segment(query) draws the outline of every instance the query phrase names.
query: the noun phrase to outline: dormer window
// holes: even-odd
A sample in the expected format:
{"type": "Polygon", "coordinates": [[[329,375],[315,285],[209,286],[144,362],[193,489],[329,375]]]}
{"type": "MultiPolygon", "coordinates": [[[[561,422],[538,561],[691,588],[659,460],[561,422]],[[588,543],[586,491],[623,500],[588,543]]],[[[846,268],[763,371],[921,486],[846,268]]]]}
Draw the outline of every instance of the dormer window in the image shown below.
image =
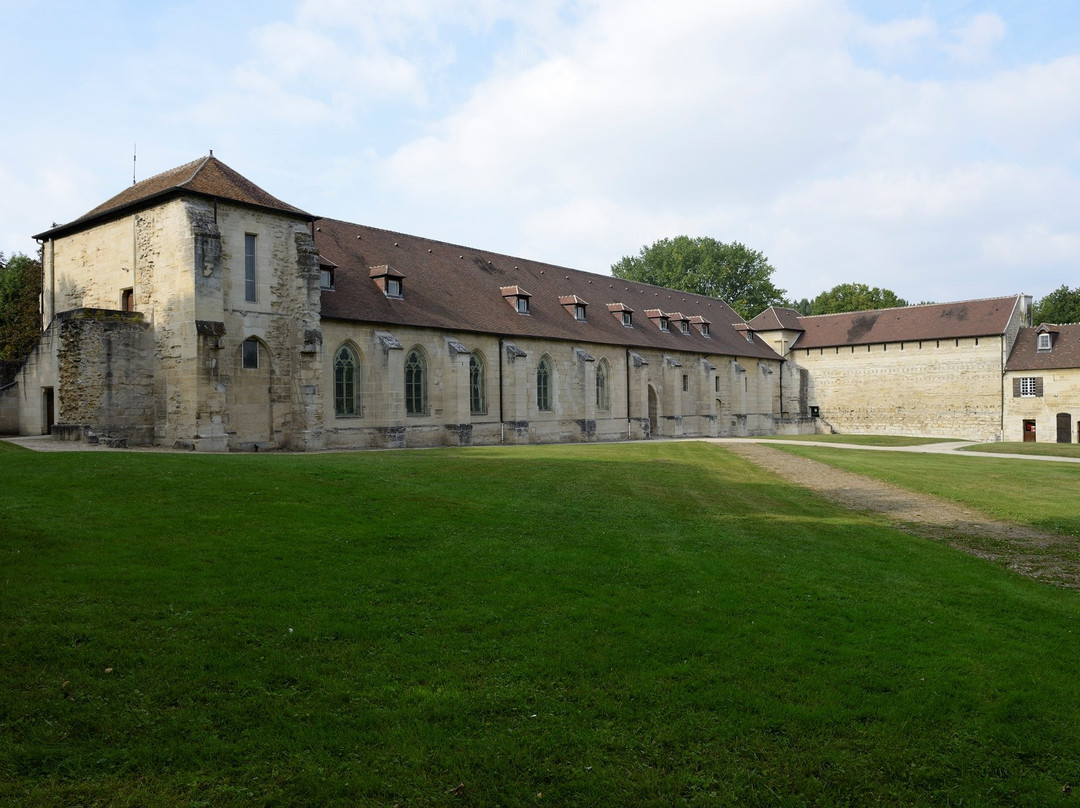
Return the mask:
{"type": "Polygon", "coordinates": [[[575,320],[582,322],[586,321],[586,316],[587,302],[575,295],[565,295],[559,297],[559,303],[563,306],[566,311],[574,316],[575,320]]]}
{"type": "Polygon", "coordinates": [[[709,337],[709,324],[705,322],[700,324],[701,335],[705,337],[709,337]]]}
{"type": "Polygon", "coordinates": [[[529,315],[530,311],[530,299],[531,295],[519,286],[515,286],[500,287],[500,293],[507,302],[514,307],[518,314],[525,315],[529,315]]]}
{"type": "Polygon", "coordinates": [[[680,320],[680,326],[681,332],[685,335],[689,335],[690,331],[690,326],[689,321],[685,320],[680,320]]]}
{"type": "Polygon", "coordinates": [[[369,275],[388,299],[403,299],[403,281],[405,276],[397,270],[387,265],[382,265],[370,268],[369,275]]]}
{"type": "Polygon", "coordinates": [[[700,334],[705,338],[709,338],[710,330],[710,323],[702,315],[695,315],[689,318],[689,323],[698,328],[700,334]]]}
{"type": "Polygon", "coordinates": [[[319,254],[318,259],[320,274],[320,288],[330,290],[334,289],[334,280],[336,264],[319,254]]]}
{"type": "Polygon", "coordinates": [[[1042,332],[1038,334],[1037,345],[1037,351],[1051,351],[1051,334],[1048,332],[1042,332]]]}
{"type": "Polygon", "coordinates": [[[665,332],[669,332],[670,315],[658,309],[649,309],[644,312],[648,318],[656,324],[660,331],[665,332]]]}
{"type": "Polygon", "coordinates": [[[608,303],[607,308],[621,323],[624,327],[633,328],[633,310],[626,305],[621,303],[608,303]]]}

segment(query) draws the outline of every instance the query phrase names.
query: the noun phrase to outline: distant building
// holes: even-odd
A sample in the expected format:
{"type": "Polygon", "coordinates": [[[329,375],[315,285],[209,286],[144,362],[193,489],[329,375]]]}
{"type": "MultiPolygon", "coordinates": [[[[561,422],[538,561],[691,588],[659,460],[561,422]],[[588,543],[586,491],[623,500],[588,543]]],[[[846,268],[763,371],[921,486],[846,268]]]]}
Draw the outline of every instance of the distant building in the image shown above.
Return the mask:
{"type": "Polygon", "coordinates": [[[1022,327],[1030,324],[1031,299],[1026,295],[806,317],[790,309],[772,308],[751,319],[749,327],[787,360],[784,367],[785,411],[806,412],[820,417],[827,428],[844,433],[912,435],[946,437],[983,441],[1001,440],[1003,432],[1002,380],[1011,348],[1022,327]]]}

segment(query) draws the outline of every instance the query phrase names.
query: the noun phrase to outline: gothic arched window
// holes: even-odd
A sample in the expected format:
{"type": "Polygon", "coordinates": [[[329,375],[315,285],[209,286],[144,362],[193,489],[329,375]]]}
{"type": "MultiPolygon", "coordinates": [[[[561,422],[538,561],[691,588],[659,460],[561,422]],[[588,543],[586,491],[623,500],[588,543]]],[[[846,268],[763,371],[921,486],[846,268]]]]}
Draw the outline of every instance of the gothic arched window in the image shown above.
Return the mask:
{"type": "Polygon", "coordinates": [[[361,414],[359,393],[360,387],[360,366],[359,359],[354,348],[344,344],[336,353],[334,363],[334,391],[335,415],[342,416],[355,416],[361,414]]]}
{"type": "Polygon", "coordinates": [[[416,349],[412,349],[406,357],[404,372],[405,376],[405,397],[406,413],[410,415],[427,414],[427,383],[426,362],[422,353],[416,349]]]}

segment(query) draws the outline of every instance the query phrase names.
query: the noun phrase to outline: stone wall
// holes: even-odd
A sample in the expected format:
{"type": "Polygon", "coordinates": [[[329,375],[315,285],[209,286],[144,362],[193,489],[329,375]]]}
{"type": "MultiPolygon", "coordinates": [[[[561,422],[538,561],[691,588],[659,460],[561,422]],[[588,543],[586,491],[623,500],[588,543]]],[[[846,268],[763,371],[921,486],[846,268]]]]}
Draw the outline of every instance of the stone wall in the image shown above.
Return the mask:
{"type": "Polygon", "coordinates": [[[1002,367],[1006,350],[1002,336],[937,340],[793,350],[790,357],[808,374],[807,404],[819,407],[821,418],[839,433],[913,435],[978,440],[1000,440],[1002,409],[1002,367]]]}
{"type": "Polygon", "coordinates": [[[669,354],[605,345],[446,332],[401,326],[383,328],[344,321],[323,322],[322,382],[323,423],[326,448],[345,448],[606,441],[630,438],[770,434],[779,399],[779,362],[694,354],[669,354]],[[334,398],[334,362],[340,346],[349,345],[359,358],[360,411],[357,415],[336,416],[334,398]],[[406,414],[404,380],[406,356],[416,349],[427,367],[427,410],[422,414],[406,414]],[[469,358],[473,352],[482,358],[485,371],[485,412],[473,414],[470,407],[469,358]],[[542,412],[537,405],[537,369],[543,356],[552,363],[552,410],[542,412]],[[602,365],[607,375],[608,408],[597,407],[597,368],[602,365]]]}
{"type": "Polygon", "coordinates": [[[154,435],[153,366],[149,327],[138,314],[96,309],[81,309],[58,314],[55,321],[58,328],[57,367],[58,390],[56,424],[82,425],[91,435],[125,440],[128,444],[152,444],[154,435]]]}

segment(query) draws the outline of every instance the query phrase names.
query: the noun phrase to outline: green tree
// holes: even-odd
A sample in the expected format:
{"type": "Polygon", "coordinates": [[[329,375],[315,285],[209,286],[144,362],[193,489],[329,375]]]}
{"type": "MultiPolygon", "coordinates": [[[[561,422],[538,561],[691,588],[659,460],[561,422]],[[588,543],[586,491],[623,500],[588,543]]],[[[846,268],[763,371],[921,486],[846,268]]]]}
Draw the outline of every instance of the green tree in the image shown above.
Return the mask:
{"type": "Polygon", "coordinates": [[[816,315],[848,312],[908,306],[908,302],[900,298],[891,290],[872,287],[858,283],[844,283],[820,294],[811,301],[811,314],[816,315]]]}
{"type": "Polygon", "coordinates": [[[1062,286],[1037,301],[1033,307],[1033,323],[1037,325],[1043,323],[1063,324],[1068,323],[1080,323],[1080,287],[1071,290],[1066,284],[1062,286]]]}
{"type": "Polygon", "coordinates": [[[6,261],[0,252],[0,361],[17,361],[26,357],[33,349],[40,335],[39,299],[41,290],[41,266],[39,261],[18,253],[6,261]]]}
{"type": "Polygon", "coordinates": [[[680,236],[661,240],[642,248],[638,256],[625,256],[611,267],[614,277],[720,298],[730,305],[742,318],[748,319],[772,305],[782,303],[784,291],[774,286],[771,280],[774,269],[763,254],[736,242],[727,244],[708,237],[680,236]]]}

